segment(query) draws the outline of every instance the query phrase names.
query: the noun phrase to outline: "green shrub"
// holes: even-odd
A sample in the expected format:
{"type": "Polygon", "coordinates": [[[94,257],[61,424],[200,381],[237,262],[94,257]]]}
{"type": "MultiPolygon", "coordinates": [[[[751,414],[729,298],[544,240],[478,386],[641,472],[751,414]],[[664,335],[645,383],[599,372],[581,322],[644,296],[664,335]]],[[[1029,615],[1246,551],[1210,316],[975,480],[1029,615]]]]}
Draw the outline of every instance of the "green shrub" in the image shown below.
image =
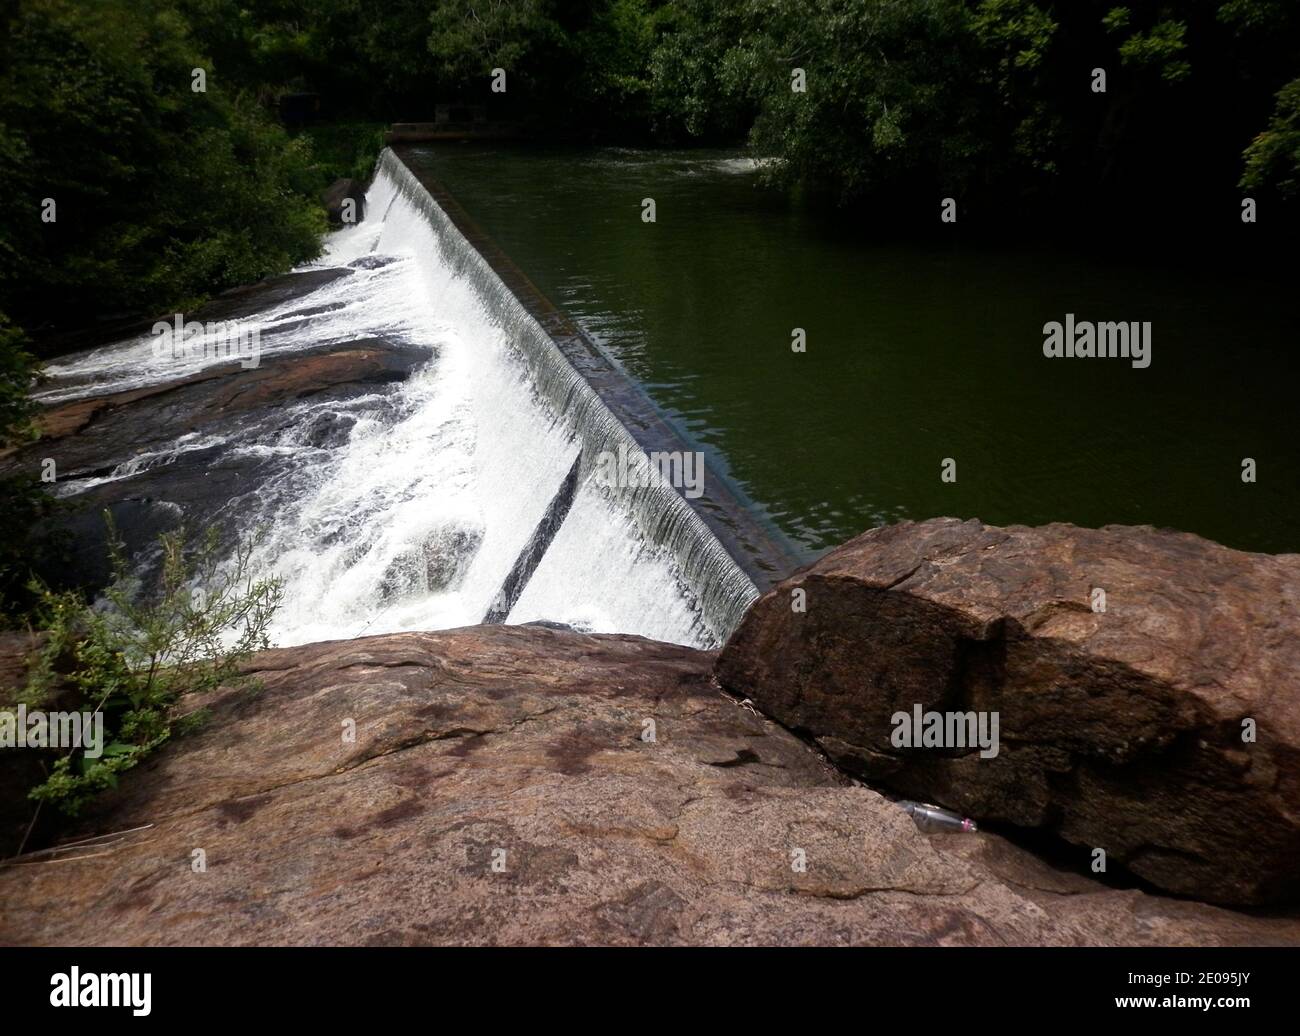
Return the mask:
{"type": "MultiPolygon", "coordinates": [[[[37,555],[33,550],[32,530],[54,504],[35,478],[20,476],[0,479],[0,629],[5,627],[31,604],[24,587],[33,575],[33,562],[37,555]]],[[[29,352],[26,336],[0,312],[0,450],[30,441],[36,435],[32,419],[36,407],[29,396],[30,386],[38,370],[35,359],[29,352]]]]}
{"type": "Polygon", "coordinates": [[[250,574],[251,540],[240,544],[231,560],[222,563],[215,529],[197,543],[188,543],[183,529],[163,534],[158,542],[161,555],[156,578],[147,588],[132,574],[110,522],[113,582],[96,605],[89,605],[79,594],[38,588],[38,619],[45,638],[31,661],[25,685],[7,693],[8,706],[104,714],[103,754],[91,759],[79,748],[55,757],[43,781],[30,790],[30,798],[73,816],[100,791],[116,786],[119,774],[135,765],[203,714],[181,712],[182,696],[242,682],[238,667],[255,651],[269,646],[267,630],[283,592],[277,579],[256,579],[250,574]]]}
{"type": "Polygon", "coordinates": [[[33,433],[31,420],[35,407],[29,395],[30,387],[37,371],[36,361],[29,351],[26,337],[20,329],[12,325],[4,313],[0,311],[0,448],[19,444],[30,439],[33,433]]]}
{"type": "Polygon", "coordinates": [[[1300,77],[1285,86],[1278,92],[1275,111],[1266,129],[1255,138],[1246,150],[1246,169],[1240,185],[1247,190],[1275,189],[1284,199],[1300,197],[1300,77]]]}

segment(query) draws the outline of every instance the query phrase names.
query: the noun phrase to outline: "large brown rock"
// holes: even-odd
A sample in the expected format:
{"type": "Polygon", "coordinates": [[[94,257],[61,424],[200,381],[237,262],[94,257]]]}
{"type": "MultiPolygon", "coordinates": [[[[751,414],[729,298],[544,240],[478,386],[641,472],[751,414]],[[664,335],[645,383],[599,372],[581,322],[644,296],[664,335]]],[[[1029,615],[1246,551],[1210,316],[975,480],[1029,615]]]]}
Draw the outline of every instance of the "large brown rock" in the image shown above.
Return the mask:
{"type": "Polygon", "coordinates": [[[1293,899],[1300,888],[1300,557],[1240,553],[1190,535],[1143,528],[987,527],[978,522],[941,519],[875,529],[838,548],[758,601],[719,658],[718,681],[789,726],[812,734],[841,766],[916,797],[932,799],[978,817],[1054,832],[1090,858],[1095,848],[1161,888],[1223,903],[1248,904],[1293,899]],[[1000,752],[991,759],[975,751],[894,747],[892,717],[919,704],[927,711],[988,711],[1000,715],[1000,752]],[[806,613],[791,609],[795,587],[806,593],[806,613]],[[1094,587],[1105,591],[1105,612],[1092,608],[1094,587]],[[1253,720],[1257,741],[1242,740],[1246,720],[1253,720]]]}
{"type": "Polygon", "coordinates": [[[0,942],[28,944],[845,944],[1300,944],[1300,921],[1258,917],[1111,887],[1050,867],[993,834],[926,836],[893,803],[843,778],[802,741],[723,695],[710,678],[715,655],[627,636],[591,636],[542,628],[494,626],[378,637],[267,652],[253,660],[263,690],[217,692],[208,725],[124,777],[119,793],[69,847],[0,865],[0,942]],[[197,849],[205,851],[206,871],[192,869],[197,849]],[[348,719],[355,723],[355,741],[342,737],[348,719]],[[792,868],[797,848],[807,869],[792,868]],[[655,740],[642,738],[653,719],[655,740]]]}

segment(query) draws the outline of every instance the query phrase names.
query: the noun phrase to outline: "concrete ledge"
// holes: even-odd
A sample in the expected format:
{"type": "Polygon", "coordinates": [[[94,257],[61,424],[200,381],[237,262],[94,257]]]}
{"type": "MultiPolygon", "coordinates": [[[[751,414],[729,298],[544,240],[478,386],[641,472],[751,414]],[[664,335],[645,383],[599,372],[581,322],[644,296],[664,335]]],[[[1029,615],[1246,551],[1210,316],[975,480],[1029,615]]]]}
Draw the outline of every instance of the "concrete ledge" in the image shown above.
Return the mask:
{"type": "Polygon", "coordinates": [[[389,144],[477,139],[514,139],[523,135],[521,124],[479,121],[453,122],[453,121],[440,122],[396,123],[385,133],[385,142],[389,144]]]}

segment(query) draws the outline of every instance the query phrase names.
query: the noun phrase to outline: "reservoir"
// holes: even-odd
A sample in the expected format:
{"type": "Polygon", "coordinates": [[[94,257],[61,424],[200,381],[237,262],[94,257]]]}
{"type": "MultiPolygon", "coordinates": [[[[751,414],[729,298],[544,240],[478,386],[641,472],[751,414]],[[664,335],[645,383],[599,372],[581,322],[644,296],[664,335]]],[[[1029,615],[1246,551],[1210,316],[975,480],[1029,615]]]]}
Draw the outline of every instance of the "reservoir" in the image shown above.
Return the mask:
{"type": "Polygon", "coordinates": [[[1134,257],[1133,241],[1070,248],[1070,235],[1045,228],[1037,237],[1055,247],[987,246],[938,232],[924,244],[899,244],[865,226],[761,188],[758,164],[740,152],[521,147],[467,143],[410,148],[406,160],[426,166],[552,302],[566,311],[641,384],[679,427],[809,557],[883,522],[949,515],[995,523],[1151,524],[1191,531],[1243,550],[1300,551],[1300,458],[1295,435],[1295,284],[1256,274],[1228,255],[1163,264],[1134,257]],[[1045,358],[1043,326],[1068,314],[1082,321],[1151,321],[1152,359],[1145,370],[1119,359],[1045,358]],[[1257,462],[1257,482],[1242,482],[1243,459],[1257,462]],[[940,480],[944,459],[955,459],[956,482],[940,480]],[[806,352],[791,351],[795,328],[806,332],[806,352]],[[655,223],[641,220],[645,198],[655,199],[655,223]]]}

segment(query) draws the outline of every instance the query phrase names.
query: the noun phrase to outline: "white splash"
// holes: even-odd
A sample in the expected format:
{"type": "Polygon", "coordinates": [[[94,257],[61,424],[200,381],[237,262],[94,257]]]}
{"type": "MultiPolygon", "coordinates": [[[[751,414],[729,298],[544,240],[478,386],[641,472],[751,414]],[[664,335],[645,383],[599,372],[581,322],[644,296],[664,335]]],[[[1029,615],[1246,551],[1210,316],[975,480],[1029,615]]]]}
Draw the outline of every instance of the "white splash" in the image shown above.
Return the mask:
{"type": "MultiPolygon", "coordinates": [[[[488,289],[466,241],[432,222],[427,201],[394,176],[394,159],[387,155],[367,196],[364,221],[329,236],[322,258],[306,269],[352,269],[304,296],[259,311],[263,360],[331,344],[376,337],[427,350],[429,356],[398,386],[344,401],[291,403],[277,433],[254,428],[178,440],[174,454],[202,448],[278,459],[277,475],[204,520],[233,522],[243,531],[263,530],[253,563],[285,580],[285,600],[271,634],[282,645],[402,630],[449,628],[480,623],[584,443],[573,414],[556,412],[555,395],[539,392],[537,364],[520,357],[520,313],[502,303],[504,287],[488,289]],[[328,426],[336,441],[320,446],[312,430],[328,426]]],[[[741,608],[757,593],[695,517],[669,495],[633,510],[584,479],[570,513],[506,621],[552,620],[595,632],[622,632],[699,646],[714,646],[729,632],[702,602],[736,595],[741,608]],[[672,536],[698,539],[675,551],[646,538],[647,521],[672,536]]],[[[149,335],[72,357],[52,366],[41,398],[53,402],[175,380],[175,363],[155,357],[149,335]]],[[[169,462],[167,455],[141,455],[79,490],[169,462]]],[[[590,400],[572,404],[607,433],[611,417],[590,400]]]]}

